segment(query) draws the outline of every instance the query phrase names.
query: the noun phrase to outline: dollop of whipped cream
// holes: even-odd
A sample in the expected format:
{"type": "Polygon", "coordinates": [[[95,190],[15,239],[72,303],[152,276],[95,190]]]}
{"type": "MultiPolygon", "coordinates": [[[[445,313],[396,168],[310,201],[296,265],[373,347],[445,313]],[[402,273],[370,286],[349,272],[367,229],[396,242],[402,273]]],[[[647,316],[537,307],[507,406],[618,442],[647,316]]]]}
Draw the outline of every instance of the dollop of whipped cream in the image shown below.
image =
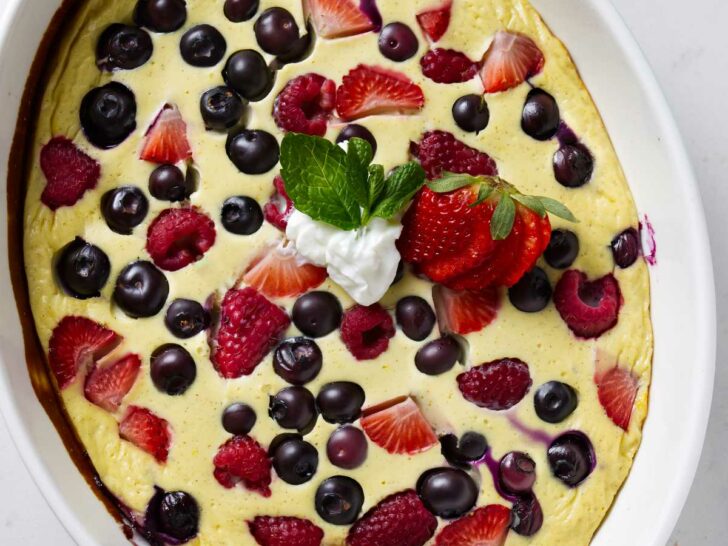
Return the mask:
{"type": "Polygon", "coordinates": [[[325,223],[317,221],[295,209],[289,218],[286,233],[287,238],[294,243],[297,250],[305,259],[318,266],[325,267],[332,280],[338,284],[358,303],[366,306],[376,303],[387,292],[395,277],[400,259],[400,255],[395,244],[402,231],[402,225],[379,218],[372,218],[367,225],[355,230],[345,231],[325,223]]]}

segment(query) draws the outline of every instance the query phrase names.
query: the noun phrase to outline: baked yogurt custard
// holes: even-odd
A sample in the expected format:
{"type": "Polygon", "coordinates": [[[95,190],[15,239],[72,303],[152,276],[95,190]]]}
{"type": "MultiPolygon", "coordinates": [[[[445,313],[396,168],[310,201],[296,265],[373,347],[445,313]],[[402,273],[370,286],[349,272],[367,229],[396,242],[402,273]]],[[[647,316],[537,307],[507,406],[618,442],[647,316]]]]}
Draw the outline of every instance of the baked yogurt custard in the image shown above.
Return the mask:
{"type": "Polygon", "coordinates": [[[26,272],[36,328],[69,419],[96,471],[129,523],[152,544],[423,546],[589,544],[630,470],[646,413],[652,354],[648,270],[641,252],[638,214],[606,129],[565,48],[526,0],[381,1],[361,0],[139,0],[85,0],[57,43],[37,121],[26,200],[24,234],[26,272]]]}

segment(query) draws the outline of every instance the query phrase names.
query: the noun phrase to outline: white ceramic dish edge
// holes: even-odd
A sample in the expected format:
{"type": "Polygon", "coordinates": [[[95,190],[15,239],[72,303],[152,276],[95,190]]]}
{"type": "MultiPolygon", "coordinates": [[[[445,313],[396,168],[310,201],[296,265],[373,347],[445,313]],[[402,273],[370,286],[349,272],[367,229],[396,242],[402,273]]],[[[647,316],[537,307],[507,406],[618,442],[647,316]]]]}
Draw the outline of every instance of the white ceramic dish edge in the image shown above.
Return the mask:
{"type": "MultiPolygon", "coordinates": [[[[569,47],[603,115],[632,186],[639,208],[649,213],[658,233],[660,265],[652,272],[656,348],[653,387],[643,445],[635,461],[634,468],[610,514],[594,540],[594,546],[662,546],[667,541],[689,491],[700,456],[711,403],[715,358],[715,296],[707,231],[696,182],[680,136],[665,99],[644,56],[613,6],[606,0],[533,0],[555,31],[569,47]],[[603,44],[612,42],[619,51],[607,53],[603,44]],[[671,191],[658,192],[655,185],[664,183],[671,191]],[[596,52],[604,52],[604,62],[595,62],[596,52]],[[690,380],[681,372],[690,366],[690,380]],[[669,373],[666,365],[680,368],[669,373]],[[574,21],[589,22],[580,27],[574,21]],[[676,411],[675,406],[689,409],[676,411]]],[[[81,545],[126,544],[117,526],[74,467],[45,413],[33,394],[25,366],[22,337],[10,285],[7,252],[0,253],[0,288],[5,305],[0,311],[5,327],[0,332],[0,408],[29,472],[70,535],[81,545]]],[[[58,4],[39,0],[9,0],[0,22],[0,94],[6,103],[0,114],[0,211],[6,209],[7,158],[25,77],[43,33],[58,4]]],[[[0,240],[7,241],[5,220],[0,224],[0,240]]]]}

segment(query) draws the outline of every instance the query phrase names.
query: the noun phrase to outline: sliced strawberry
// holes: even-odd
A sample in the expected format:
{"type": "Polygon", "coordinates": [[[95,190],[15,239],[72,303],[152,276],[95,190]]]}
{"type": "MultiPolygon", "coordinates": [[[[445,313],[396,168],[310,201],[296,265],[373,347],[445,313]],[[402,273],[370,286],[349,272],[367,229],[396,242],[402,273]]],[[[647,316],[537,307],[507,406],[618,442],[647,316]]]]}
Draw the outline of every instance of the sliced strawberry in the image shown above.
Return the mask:
{"type": "Polygon", "coordinates": [[[505,542],[511,521],[511,510],[501,505],[494,504],[476,509],[469,514],[449,524],[440,532],[436,538],[435,546],[502,546],[505,542]]]}
{"type": "Polygon", "coordinates": [[[121,438],[130,442],[140,449],[152,455],[159,462],[166,463],[171,440],[171,432],[167,421],[157,416],[148,409],[135,406],[130,406],[119,426],[119,434],[121,438]]]}
{"type": "Polygon", "coordinates": [[[395,454],[413,454],[428,450],[438,443],[437,437],[426,419],[413,399],[409,397],[401,397],[365,410],[360,424],[370,440],[390,453],[395,454]]]}
{"type": "Polygon", "coordinates": [[[275,191],[268,202],[265,205],[263,209],[265,220],[272,224],[281,231],[285,232],[288,223],[288,219],[294,210],[294,206],[292,201],[285,190],[285,184],[281,175],[276,175],[273,182],[275,191]]]}
{"type": "Polygon", "coordinates": [[[529,78],[539,73],[543,68],[545,60],[542,52],[532,39],[522,34],[504,31],[498,31],[494,37],[491,45],[485,54],[481,71],[481,76],[486,94],[508,90],[519,85],[529,78]]]}
{"type": "Polygon", "coordinates": [[[618,426],[626,431],[629,427],[632,413],[639,386],[638,378],[629,370],[616,366],[604,372],[595,374],[594,379],[598,389],[599,401],[610,419],[618,426]]]}
{"type": "Polygon", "coordinates": [[[419,25],[424,33],[432,42],[436,42],[440,40],[447,30],[450,22],[451,14],[452,1],[448,1],[440,7],[429,10],[419,13],[416,17],[419,25]]]}
{"type": "Polygon", "coordinates": [[[320,285],[327,277],[326,269],[308,263],[298,254],[293,246],[285,243],[281,243],[267,250],[250,265],[243,278],[243,282],[255,288],[267,297],[292,297],[300,295],[320,285]]]}
{"type": "Polygon", "coordinates": [[[491,287],[477,291],[472,290],[460,291],[455,291],[437,284],[433,289],[433,298],[436,310],[440,331],[454,333],[462,335],[480,331],[491,323],[496,317],[501,304],[501,295],[497,288],[491,287]]]}
{"type": "Polygon", "coordinates": [[[80,372],[84,375],[93,363],[109,353],[121,342],[122,337],[114,332],[87,318],[76,316],[65,316],[53,330],[49,343],[48,359],[50,367],[54,374],[59,388],[64,389],[75,381],[80,372]]]}
{"type": "Polygon", "coordinates": [[[84,389],[85,396],[92,403],[110,412],[115,412],[119,407],[123,398],[132,388],[138,375],[142,363],[138,355],[130,354],[109,365],[102,368],[95,367],[87,377],[84,389]]]}
{"type": "Polygon", "coordinates": [[[310,19],[318,35],[325,38],[339,38],[364,33],[375,29],[375,23],[360,8],[359,0],[304,0],[304,10],[306,17],[310,19]]]}
{"type": "Polygon", "coordinates": [[[411,114],[421,109],[424,105],[425,99],[422,90],[404,75],[397,72],[373,66],[359,65],[344,76],[342,85],[338,88],[336,101],[338,114],[343,120],[348,121],[371,115],[384,114],[411,114]]]}
{"type": "Polygon", "coordinates": [[[76,146],[71,140],[61,136],[53,138],[42,147],[40,154],[40,167],[47,181],[46,185],[41,195],[41,201],[53,211],[62,206],[72,206],[80,199],[87,190],[95,188],[100,177],[100,167],[99,163],[76,146]]]}
{"type": "Polygon", "coordinates": [[[159,113],[146,132],[144,144],[140,156],[142,160],[148,161],[160,164],[175,164],[192,157],[191,147],[187,138],[186,125],[177,106],[170,104],[166,104],[159,113]]]}

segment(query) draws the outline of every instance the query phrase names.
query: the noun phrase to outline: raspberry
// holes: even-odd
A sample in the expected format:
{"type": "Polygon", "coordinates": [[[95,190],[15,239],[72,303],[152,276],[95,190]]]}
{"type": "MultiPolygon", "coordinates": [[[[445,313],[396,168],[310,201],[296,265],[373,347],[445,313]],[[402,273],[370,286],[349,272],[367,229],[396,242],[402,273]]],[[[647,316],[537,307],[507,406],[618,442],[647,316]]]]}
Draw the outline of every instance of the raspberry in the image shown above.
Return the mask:
{"type": "Polygon", "coordinates": [[[617,324],[622,298],[618,282],[612,274],[607,275],[597,280],[589,281],[584,273],[576,270],[570,270],[565,272],[557,284],[554,293],[554,303],[559,313],[573,333],[579,337],[588,339],[597,338],[617,324]]]}
{"type": "Polygon", "coordinates": [[[251,374],[266,355],[279,341],[291,322],[285,311],[272,303],[254,289],[248,287],[243,289],[233,289],[227,292],[222,303],[219,327],[211,342],[212,360],[215,367],[222,377],[233,378],[251,374]]]}
{"type": "Polygon", "coordinates": [[[497,174],[497,167],[493,159],[485,153],[470,147],[455,138],[451,133],[437,130],[424,133],[421,143],[412,145],[412,152],[419,160],[427,175],[430,180],[438,178],[445,171],[456,173],[465,173],[476,176],[480,175],[493,176],[497,174]]]}
{"type": "Polygon", "coordinates": [[[258,544],[262,546],[320,546],[324,534],[322,530],[308,520],[294,517],[284,516],[275,517],[267,516],[256,516],[253,521],[248,522],[249,529],[258,544]]]}
{"type": "Polygon", "coordinates": [[[477,64],[472,61],[464,54],[455,50],[438,48],[429,51],[421,58],[420,62],[423,74],[428,78],[436,82],[445,84],[465,82],[473,78],[477,72],[477,64]]]}
{"type": "Polygon", "coordinates": [[[316,136],[323,136],[327,129],[327,123],[330,118],[336,102],[336,85],[332,80],[328,80],[318,74],[310,73],[298,77],[288,82],[276,99],[273,113],[275,121],[278,127],[285,131],[303,133],[316,136]]]}
{"type": "Polygon", "coordinates": [[[388,312],[379,303],[366,307],[357,305],[348,310],[344,315],[341,326],[341,336],[344,343],[353,356],[359,360],[365,360],[374,359],[388,349],[389,339],[395,335],[394,323],[388,312]]]}
{"type": "Polygon", "coordinates": [[[407,490],[389,496],[371,509],[350,528],[346,541],[346,546],[424,546],[433,535],[437,527],[437,519],[425,507],[414,490],[407,490]]]}
{"type": "Polygon", "coordinates": [[[176,271],[202,258],[205,252],[211,248],[215,241],[216,233],[213,221],[205,214],[195,207],[180,209],[167,209],[161,212],[150,225],[147,232],[147,243],[146,248],[156,265],[162,269],[169,271],[176,271]]]}
{"type": "Polygon", "coordinates": [[[100,177],[100,166],[96,161],[81,150],[70,140],[64,137],[55,137],[41,148],[40,157],[40,167],[47,180],[47,184],[41,195],[41,201],[51,209],[55,210],[62,206],[72,206],[80,199],[86,191],[95,188],[100,177]]]}
{"type": "Polygon", "coordinates": [[[273,183],[276,191],[265,205],[263,210],[265,219],[270,223],[282,231],[286,231],[289,216],[294,211],[294,206],[285,189],[283,178],[279,175],[274,178],[273,183]]]}
{"type": "Polygon", "coordinates": [[[522,400],[528,392],[532,384],[528,366],[525,362],[515,358],[505,358],[477,366],[461,374],[457,378],[459,388],[465,399],[478,406],[497,411],[509,409],[522,400]]]}
{"type": "Polygon", "coordinates": [[[271,493],[269,486],[271,482],[271,463],[264,448],[254,439],[248,436],[235,436],[220,446],[213,460],[215,478],[224,488],[232,488],[240,482],[247,488],[258,493],[265,497],[269,497],[271,493]]]}

